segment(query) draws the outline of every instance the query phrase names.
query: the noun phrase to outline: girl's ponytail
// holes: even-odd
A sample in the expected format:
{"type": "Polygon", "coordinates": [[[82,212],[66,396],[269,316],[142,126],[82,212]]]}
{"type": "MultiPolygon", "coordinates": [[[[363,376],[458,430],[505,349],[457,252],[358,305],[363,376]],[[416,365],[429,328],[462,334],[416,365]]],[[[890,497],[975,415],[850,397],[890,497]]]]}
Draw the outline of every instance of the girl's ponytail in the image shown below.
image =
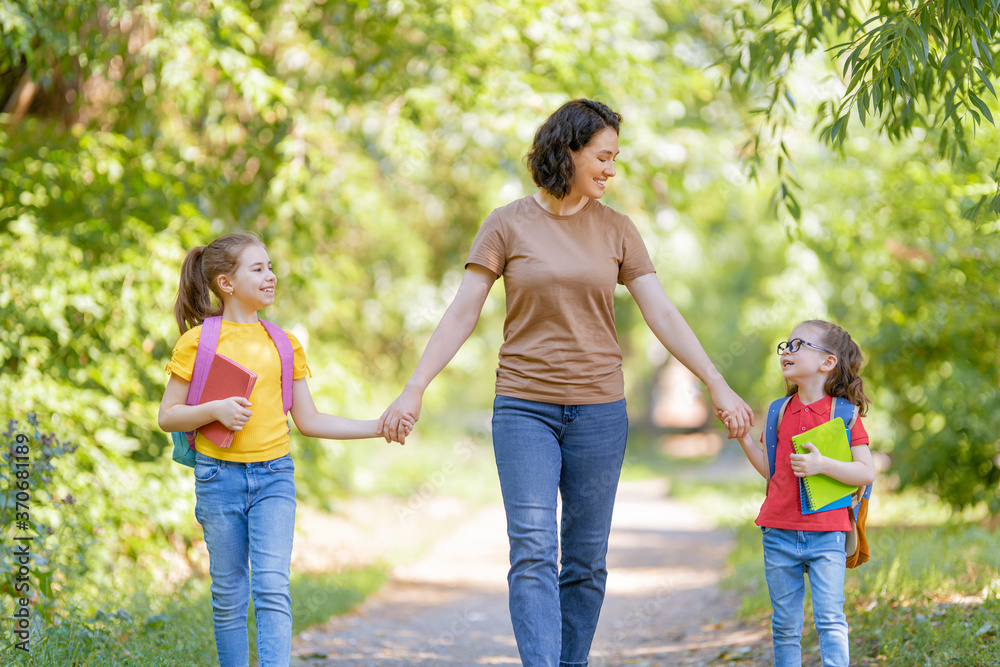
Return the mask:
{"type": "Polygon", "coordinates": [[[176,320],[181,333],[201,323],[207,317],[219,314],[219,309],[213,308],[211,298],[211,288],[204,276],[203,258],[206,248],[202,246],[194,248],[188,252],[182,266],[178,292],[174,310],[176,320]]]}
{"type": "Polygon", "coordinates": [[[205,318],[220,315],[223,309],[212,305],[212,296],[213,292],[221,304],[223,296],[216,279],[221,275],[232,275],[238,267],[240,257],[245,249],[252,245],[265,246],[258,235],[247,232],[238,232],[219,237],[207,246],[194,248],[188,252],[182,266],[178,292],[174,310],[177,323],[181,333],[202,323],[205,318]]]}

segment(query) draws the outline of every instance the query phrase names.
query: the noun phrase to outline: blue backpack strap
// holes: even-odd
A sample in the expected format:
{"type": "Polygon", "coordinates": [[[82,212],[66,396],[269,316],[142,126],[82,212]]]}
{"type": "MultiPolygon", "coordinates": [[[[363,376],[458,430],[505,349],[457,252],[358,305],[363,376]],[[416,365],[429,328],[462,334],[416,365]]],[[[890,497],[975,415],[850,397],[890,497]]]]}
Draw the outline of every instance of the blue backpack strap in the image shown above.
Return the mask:
{"type": "Polygon", "coordinates": [[[859,412],[857,406],[844,398],[836,397],[832,397],[831,416],[831,420],[839,417],[843,420],[848,432],[852,429],[856,422],[859,412]]]}
{"type": "MultiPolygon", "coordinates": [[[[191,381],[186,401],[186,405],[198,405],[205,386],[218,344],[221,330],[222,316],[208,317],[203,321],[193,367],[191,381]]],[[[195,449],[195,431],[185,432],[191,449],[195,449]]]]}
{"type": "Polygon", "coordinates": [[[769,407],[764,432],[764,443],[768,458],[769,472],[769,478],[773,476],[775,471],[776,457],[776,452],[778,437],[778,429],[780,422],[791,396],[773,400],[769,407]]]}
{"type": "MultiPolygon", "coordinates": [[[[851,439],[851,430],[857,421],[859,414],[859,410],[857,406],[844,398],[840,397],[833,397],[831,412],[831,420],[839,417],[843,420],[847,430],[848,443],[851,439]]],[[[860,502],[861,498],[870,499],[872,491],[873,484],[869,484],[864,487],[858,487],[858,494],[855,501],[852,506],[852,511],[856,521],[860,510],[860,502]]]]}
{"type": "Polygon", "coordinates": [[[288,413],[292,406],[294,361],[294,351],[287,333],[277,325],[261,319],[261,322],[278,351],[281,367],[282,400],[284,413],[288,413]]]}

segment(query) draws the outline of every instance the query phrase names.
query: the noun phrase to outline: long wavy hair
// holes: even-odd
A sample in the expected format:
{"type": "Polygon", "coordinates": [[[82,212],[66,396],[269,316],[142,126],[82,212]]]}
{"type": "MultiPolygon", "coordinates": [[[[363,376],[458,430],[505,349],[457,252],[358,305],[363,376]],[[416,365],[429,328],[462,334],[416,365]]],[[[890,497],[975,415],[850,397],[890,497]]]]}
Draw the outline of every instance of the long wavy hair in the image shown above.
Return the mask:
{"type": "Polygon", "coordinates": [[[265,247],[260,237],[250,232],[238,232],[219,237],[206,246],[195,247],[187,253],[182,266],[177,297],[174,308],[175,318],[181,333],[202,323],[206,317],[221,315],[223,295],[217,279],[221,275],[231,275],[238,269],[240,256],[248,247],[255,245],[265,247]],[[220,305],[216,307],[212,301],[212,293],[216,296],[220,305]]]}
{"type": "MultiPolygon", "coordinates": [[[[808,325],[821,331],[821,340],[816,343],[832,351],[837,358],[837,365],[828,376],[824,389],[827,395],[845,398],[858,407],[860,416],[865,416],[872,401],[865,393],[860,371],[864,361],[862,351],[847,331],[835,324],[821,320],[808,320],[798,326],[808,325]]],[[[786,381],[787,395],[790,396],[798,392],[798,386],[791,382],[786,381]]]]}
{"type": "Polygon", "coordinates": [[[535,184],[558,199],[564,198],[570,191],[574,175],[574,167],[571,153],[582,149],[593,139],[594,135],[607,127],[612,127],[618,134],[623,117],[601,102],[587,99],[576,99],[563,104],[537,130],[531,147],[526,156],[527,167],[535,184]]]}

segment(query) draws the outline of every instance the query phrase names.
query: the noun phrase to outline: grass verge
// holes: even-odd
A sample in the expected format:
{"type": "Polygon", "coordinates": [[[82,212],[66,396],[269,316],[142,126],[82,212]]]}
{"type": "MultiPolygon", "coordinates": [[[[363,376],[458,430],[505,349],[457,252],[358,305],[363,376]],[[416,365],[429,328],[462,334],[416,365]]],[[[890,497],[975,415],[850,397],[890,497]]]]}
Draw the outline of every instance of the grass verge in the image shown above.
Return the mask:
{"type": "MultiPolygon", "coordinates": [[[[10,646],[0,649],[0,664],[45,667],[92,667],[112,665],[152,667],[192,667],[217,664],[212,624],[212,611],[208,580],[197,579],[191,581],[157,609],[149,598],[141,595],[134,597],[126,607],[110,612],[100,611],[91,618],[80,618],[71,613],[65,615],[57,626],[33,628],[27,653],[10,646]]],[[[291,584],[293,634],[355,606],[382,584],[387,576],[381,568],[370,568],[333,574],[306,575],[293,573],[291,584]]],[[[251,655],[254,656],[253,639],[254,620],[252,610],[248,624],[251,634],[251,655]]]]}

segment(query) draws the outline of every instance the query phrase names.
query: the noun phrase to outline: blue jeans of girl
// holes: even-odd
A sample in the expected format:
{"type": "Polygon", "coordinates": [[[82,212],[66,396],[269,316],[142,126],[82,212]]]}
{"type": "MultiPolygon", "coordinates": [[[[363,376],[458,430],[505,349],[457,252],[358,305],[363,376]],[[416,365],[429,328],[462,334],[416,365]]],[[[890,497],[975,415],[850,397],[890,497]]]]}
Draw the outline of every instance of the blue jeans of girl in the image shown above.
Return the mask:
{"type": "Polygon", "coordinates": [[[606,557],[613,507],[625,449],[628,424],[624,400],[606,404],[573,406],[550,404],[497,395],[492,420],[494,449],[507,518],[511,566],[508,576],[510,614],[521,660],[526,667],[587,666],[589,653],[604,597],[607,574],[606,557]],[[557,498],[562,497],[561,530],[557,520],[557,498]]]}
{"type": "Polygon", "coordinates": [[[196,517],[204,530],[206,544],[209,551],[214,634],[221,667],[245,667],[250,663],[247,624],[248,605],[252,594],[256,618],[257,653],[260,667],[287,666],[289,662],[292,623],[290,606],[289,577],[296,505],[293,461],[288,455],[270,461],[253,463],[233,463],[212,458],[198,453],[194,472],[196,483],[196,517]]]}
{"type": "Polygon", "coordinates": [[[801,667],[801,636],[803,627],[805,590],[804,577],[808,571],[813,607],[813,617],[819,641],[823,667],[849,667],[849,650],[848,626],[844,609],[845,596],[844,591],[846,567],[845,543],[846,533],[838,531],[801,531],[762,527],[766,578],[773,610],[772,621],[772,638],[775,667],[801,667]]]}

